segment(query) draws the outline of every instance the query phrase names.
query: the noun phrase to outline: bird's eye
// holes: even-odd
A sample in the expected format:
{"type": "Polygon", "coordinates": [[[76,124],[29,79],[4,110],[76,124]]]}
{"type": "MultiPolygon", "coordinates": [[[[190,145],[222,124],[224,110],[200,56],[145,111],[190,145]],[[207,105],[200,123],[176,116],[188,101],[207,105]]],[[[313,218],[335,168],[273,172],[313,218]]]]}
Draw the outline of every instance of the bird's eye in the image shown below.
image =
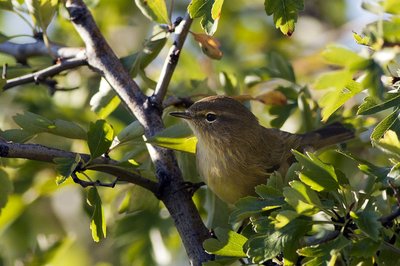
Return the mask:
{"type": "Polygon", "coordinates": [[[210,123],[215,121],[217,117],[215,113],[208,113],[207,112],[206,117],[207,122],[211,122],[210,123]]]}

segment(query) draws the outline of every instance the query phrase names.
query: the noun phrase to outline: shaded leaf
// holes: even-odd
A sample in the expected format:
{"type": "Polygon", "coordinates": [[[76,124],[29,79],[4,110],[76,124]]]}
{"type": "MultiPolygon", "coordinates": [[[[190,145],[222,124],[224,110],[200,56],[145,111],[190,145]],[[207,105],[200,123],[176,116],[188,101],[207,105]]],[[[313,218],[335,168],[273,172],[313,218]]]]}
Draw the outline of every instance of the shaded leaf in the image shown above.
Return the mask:
{"type": "Polygon", "coordinates": [[[390,96],[387,100],[382,103],[378,102],[375,98],[371,97],[367,97],[365,98],[363,103],[359,106],[357,113],[357,114],[364,115],[368,115],[376,113],[393,107],[400,106],[400,94],[393,94],[395,95],[390,95],[390,96]]]}
{"type": "Polygon", "coordinates": [[[13,11],[13,5],[11,0],[0,0],[0,9],[11,11],[13,11]]]}
{"type": "Polygon", "coordinates": [[[361,239],[356,239],[352,244],[351,252],[351,256],[366,258],[370,258],[371,257],[377,252],[382,242],[378,241],[373,241],[369,238],[363,238],[361,239]]]}
{"type": "Polygon", "coordinates": [[[10,141],[18,143],[23,143],[31,139],[35,136],[35,133],[29,132],[25,130],[21,129],[8,129],[10,130],[0,131],[0,137],[1,137],[9,141],[10,141]]]}
{"type": "Polygon", "coordinates": [[[278,0],[280,1],[272,0],[265,0],[264,4],[265,10],[268,15],[273,15],[273,18],[276,28],[279,28],[283,34],[290,36],[293,34],[295,27],[295,23],[297,22],[298,12],[304,8],[304,4],[303,0],[278,0]]]}
{"type": "Polygon", "coordinates": [[[106,237],[106,225],[103,208],[102,207],[102,203],[96,187],[90,187],[88,191],[87,198],[87,202],[92,208],[92,213],[90,227],[92,233],[92,237],[95,242],[99,242],[102,239],[106,237]]]}
{"type": "Polygon", "coordinates": [[[352,213],[352,217],[354,221],[360,230],[365,233],[368,237],[372,238],[375,242],[379,240],[380,230],[382,229],[382,225],[380,221],[379,220],[380,216],[377,212],[365,210],[363,211],[356,213],[358,214],[352,213]]]}
{"type": "Polygon", "coordinates": [[[0,214],[2,213],[1,209],[7,205],[9,195],[13,192],[13,184],[9,178],[7,173],[4,170],[0,169],[0,214]]]}
{"type": "Polygon", "coordinates": [[[228,221],[232,224],[241,221],[258,213],[260,213],[266,210],[277,208],[285,203],[283,198],[269,198],[264,200],[254,197],[249,196],[239,199],[235,204],[235,208],[232,212],[228,221]]]}
{"type": "Polygon", "coordinates": [[[50,23],[57,9],[58,4],[58,0],[28,0],[30,1],[25,1],[26,4],[35,24],[36,25],[45,31],[50,23]]]}
{"type": "Polygon", "coordinates": [[[81,127],[74,123],[69,121],[59,119],[55,119],[57,120],[54,120],[54,126],[49,129],[48,133],[54,134],[60,136],[73,139],[81,139],[85,140],[87,138],[87,134],[84,129],[81,128],[81,127]]]}
{"type": "Polygon", "coordinates": [[[61,175],[57,177],[56,181],[57,185],[59,185],[63,183],[67,178],[71,176],[71,175],[75,170],[77,166],[81,160],[80,154],[76,154],[75,158],[57,158],[53,159],[53,161],[56,165],[57,172],[61,175]]]}
{"type": "Polygon", "coordinates": [[[166,5],[165,0],[135,0],[135,2],[138,7],[145,16],[149,19],[154,21],[158,23],[169,24],[169,19],[166,5]]]}
{"type": "Polygon", "coordinates": [[[88,144],[91,156],[92,159],[96,158],[107,152],[112,143],[114,136],[114,131],[111,125],[110,125],[104,120],[98,120],[94,123],[90,123],[89,130],[87,134],[88,144]]]}
{"type": "Polygon", "coordinates": [[[245,257],[246,255],[243,250],[243,247],[247,240],[246,237],[233,231],[219,227],[213,230],[217,238],[209,238],[204,241],[203,246],[205,250],[212,254],[223,256],[238,257],[245,257]]]}
{"type": "Polygon", "coordinates": [[[296,79],[294,71],[292,66],[290,62],[280,54],[276,52],[270,52],[266,54],[267,66],[263,67],[262,70],[266,72],[271,78],[281,78],[295,83],[296,79]]]}

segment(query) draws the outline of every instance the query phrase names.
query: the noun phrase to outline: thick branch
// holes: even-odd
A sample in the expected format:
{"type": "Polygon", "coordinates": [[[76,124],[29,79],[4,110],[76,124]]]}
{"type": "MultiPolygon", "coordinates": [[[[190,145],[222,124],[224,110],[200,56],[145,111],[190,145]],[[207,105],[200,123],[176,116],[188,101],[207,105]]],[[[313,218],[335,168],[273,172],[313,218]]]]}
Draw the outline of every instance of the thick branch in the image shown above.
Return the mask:
{"type": "MultiPolygon", "coordinates": [[[[7,42],[0,43],[0,53],[4,53],[13,56],[17,61],[22,63],[26,62],[26,59],[33,56],[45,55],[49,55],[49,50],[46,46],[42,40],[36,40],[36,42],[24,44],[19,44],[7,41],[7,42]]],[[[51,43],[50,48],[51,53],[58,58],[68,59],[70,58],[74,58],[85,49],[81,48],[75,47],[65,47],[57,44],[51,43]]]]}
{"type": "MultiPolygon", "coordinates": [[[[7,158],[20,158],[45,162],[54,163],[54,158],[75,158],[78,153],[71,152],[36,144],[24,144],[4,142],[0,141],[0,157],[7,158]]],[[[93,160],[87,167],[87,169],[110,174],[116,176],[118,180],[127,182],[141,186],[155,193],[158,193],[158,184],[135,173],[123,168],[117,166],[118,162],[108,158],[100,157],[93,160]]],[[[80,153],[81,158],[86,162],[90,160],[90,155],[80,153]]]]}
{"type": "MultiPolygon", "coordinates": [[[[161,105],[148,99],[140,90],[138,86],[131,78],[107,43],[97,27],[91,14],[82,0],[67,0],[65,5],[70,15],[73,24],[85,43],[88,60],[89,65],[101,74],[113,88],[132,114],[134,114],[143,127],[145,133],[145,137],[149,138],[153,136],[164,128],[161,116],[161,105]]],[[[202,247],[203,241],[210,237],[208,230],[204,225],[188,191],[182,188],[183,179],[174,154],[171,150],[158,147],[147,144],[148,150],[156,170],[156,175],[160,183],[159,197],[163,202],[169,211],[179,233],[188,255],[189,259],[193,265],[200,265],[205,261],[209,260],[213,257],[206,253],[202,247]]]]}
{"type": "Polygon", "coordinates": [[[176,35],[173,46],[170,49],[167,58],[164,63],[160,76],[153,95],[153,101],[160,105],[162,104],[163,99],[164,99],[173,74],[178,62],[179,56],[181,52],[183,45],[185,41],[191,25],[192,21],[189,14],[186,14],[184,19],[180,25],[181,29],[180,33],[176,35]]]}
{"type": "Polygon", "coordinates": [[[64,60],[54,65],[38,71],[34,73],[29,74],[12,79],[7,80],[5,85],[3,86],[3,90],[6,90],[16,86],[34,82],[38,84],[50,77],[52,77],[66,70],[75,68],[87,64],[86,58],[83,53],[79,59],[79,57],[71,59],[64,60]]]}

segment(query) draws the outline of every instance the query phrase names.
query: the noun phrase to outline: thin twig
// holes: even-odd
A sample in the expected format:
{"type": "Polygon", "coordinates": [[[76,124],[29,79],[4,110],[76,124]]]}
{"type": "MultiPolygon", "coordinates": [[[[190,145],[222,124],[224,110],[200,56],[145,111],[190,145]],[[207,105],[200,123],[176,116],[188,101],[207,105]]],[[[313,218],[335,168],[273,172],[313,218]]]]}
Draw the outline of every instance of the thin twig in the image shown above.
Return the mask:
{"type": "Polygon", "coordinates": [[[7,90],[16,86],[34,82],[38,84],[50,77],[52,77],[64,71],[69,69],[73,69],[79,66],[82,66],[87,64],[86,58],[76,58],[64,60],[57,64],[30,74],[29,74],[12,79],[7,80],[5,85],[3,86],[3,90],[7,90]]]}
{"type": "MultiPolygon", "coordinates": [[[[54,163],[54,158],[75,158],[78,153],[71,152],[36,144],[23,144],[0,141],[0,157],[7,158],[20,158],[45,162],[54,163]]],[[[138,174],[123,168],[117,165],[120,162],[104,157],[100,157],[91,161],[89,165],[85,166],[85,169],[106,173],[113,175],[118,177],[118,181],[123,181],[141,186],[155,193],[159,192],[159,185],[155,182],[143,177],[138,174]]],[[[80,157],[87,163],[90,159],[90,155],[79,153],[80,157]]]]}
{"type": "Polygon", "coordinates": [[[164,63],[161,73],[152,98],[152,102],[153,102],[160,106],[162,105],[162,102],[165,96],[173,74],[178,62],[179,56],[180,54],[190,28],[192,21],[189,14],[186,14],[184,20],[180,23],[181,31],[176,36],[173,44],[169,51],[167,58],[164,63]]]}

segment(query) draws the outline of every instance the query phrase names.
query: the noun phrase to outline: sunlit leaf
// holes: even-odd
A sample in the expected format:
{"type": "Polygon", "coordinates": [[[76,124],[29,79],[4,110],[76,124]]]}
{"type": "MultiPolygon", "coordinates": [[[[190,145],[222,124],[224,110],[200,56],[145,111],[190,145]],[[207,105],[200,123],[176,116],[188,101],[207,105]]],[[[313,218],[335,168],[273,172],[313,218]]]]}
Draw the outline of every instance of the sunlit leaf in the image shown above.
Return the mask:
{"type": "Polygon", "coordinates": [[[91,156],[92,159],[96,158],[107,152],[112,143],[114,136],[114,131],[111,125],[104,120],[98,120],[94,123],[90,123],[90,127],[87,134],[88,144],[91,156]]]}
{"type": "Polygon", "coordinates": [[[331,250],[337,250],[339,251],[343,249],[351,244],[351,241],[341,235],[339,235],[339,236],[327,242],[320,244],[304,247],[298,250],[298,254],[307,257],[329,257],[326,259],[329,259],[331,250]]]}
{"type": "Polygon", "coordinates": [[[330,45],[323,51],[322,56],[328,63],[345,67],[347,67],[352,70],[363,69],[369,65],[371,61],[346,48],[340,46],[334,45],[330,45]]]}
{"type": "Polygon", "coordinates": [[[100,82],[99,88],[98,92],[93,95],[90,101],[91,110],[97,113],[98,116],[103,119],[107,118],[119,105],[121,101],[107,81],[103,78],[102,78],[100,82]]]}
{"type": "Polygon", "coordinates": [[[279,28],[283,34],[290,36],[293,34],[295,28],[295,24],[297,21],[298,13],[304,8],[304,4],[303,0],[281,0],[277,1],[273,0],[265,0],[264,4],[266,13],[269,15],[273,15],[273,18],[276,28],[279,28]]]}
{"type": "Polygon", "coordinates": [[[212,254],[223,256],[240,257],[245,257],[246,255],[243,250],[243,247],[247,240],[246,237],[233,231],[227,229],[221,228],[217,228],[213,230],[217,238],[210,238],[204,241],[203,246],[205,250],[212,254]]]}
{"type": "Polygon", "coordinates": [[[304,166],[305,169],[300,172],[299,177],[302,182],[311,187],[311,189],[318,191],[330,191],[338,189],[339,187],[338,179],[334,170],[332,166],[324,163],[311,153],[306,152],[306,156],[302,154],[297,151],[293,151],[293,153],[299,163],[304,166]]]}
{"type": "Polygon", "coordinates": [[[376,144],[377,146],[386,151],[398,157],[400,157],[400,142],[398,136],[396,132],[391,130],[389,130],[384,133],[383,138],[380,138],[376,144]]]}
{"type": "Polygon", "coordinates": [[[362,45],[369,46],[371,45],[371,41],[370,37],[366,36],[361,36],[363,35],[358,34],[355,32],[353,32],[353,37],[358,44],[362,45]]]}
{"type": "Polygon", "coordinates": [[[213,35],[217,29],[219,18],[220,10],[222,6],[221,0],[213,1],[215,0],[192,0],[188,7],[188,12],[192,18],[201,18],[200,22],[202,27],[208,35],[213,35]],[[214,4],[215,8],[213,10],[214,4]]]}
{"type": "Polygon", "coordinates": [[[95,242],[99,242],[102,239],[106,237],[106,223],[104,215],[104,211],[102,206],[102,202],[96,187],[90,187],[88,191],[87,198],[87,202],[92,208],[92,215],[91,219],[90,228],[92,233],[92,237],[95,242]]]}
{"type": "Polygon", "coordinates": [[[357,94],[361,92],[363,88],[361,84],[354,81],[350,81],[344,88],[335,90],[327,93],[319,100],[319,103],[323,109],[322,110],[322,120],[325,121],[338,109],[346,102],[357,94]]]}
{"type": "Polygon", "coordinates": [[[396,110],[393,112],[385,118],[376,126],[371,135],[371,140],[376,141],[378,141],[385,133],[387,131],[390,129],[396,130],[397,127],[400,126],[399,119],[399,110],[396,110]]]}
{"type": "Polygon", "coordinates": [[[27,6],[29,11],[34,21],[34,23],[45,31],[50,23],[57,9],[58,1],[59,0],[29,0],[24,2],[28,5],[27,6]]]}
{"type": "Polygon", "coordinates": [[[191,132],[188,127],[186,123],[179,123],[164,130],[153,137],[147,140],[147,142],[163,147],[172,149],[191,153],[195,153],[196,150],[197,138],[193,136],[191,136],[191,132]]]}
{"type": "Polygon", "coordinates": [[[135,0],[135,2],[138,7],[145,16],[151,20],[152,20],[158,23],[169,24],[169,19],[166,5],[165,0],[135,0]]]}
{"type": "Polygon", "coordinates": [[[219,41],[215,38],[206,34],[200,33],[195,33],[191,32],[194,38],[199,44],[204,54],[213,59],[219,60],[223,57],[223,53],[220,49],[220,45],[219,41]]]}
{"type": "Polygon", "coordinates": [[[308,187],[299,181],[290,181],[290,187],[285,187],[283,193],[285,197],[285,201],[289,203],[298,213],[303,214],[313,214],[319,211],[319,209],[322,205],[316,193],[308,187]]]}
{"type": "Polygon", "coordinates": [[[326,89],[333,88],[338,89],[338,90],[343,88],[352,81],[353,75],[353,73],[346,69],[343,70],[331,71],[323,74],[318,77],[314,84],[314,88],[317,89],[326,89]]]}

